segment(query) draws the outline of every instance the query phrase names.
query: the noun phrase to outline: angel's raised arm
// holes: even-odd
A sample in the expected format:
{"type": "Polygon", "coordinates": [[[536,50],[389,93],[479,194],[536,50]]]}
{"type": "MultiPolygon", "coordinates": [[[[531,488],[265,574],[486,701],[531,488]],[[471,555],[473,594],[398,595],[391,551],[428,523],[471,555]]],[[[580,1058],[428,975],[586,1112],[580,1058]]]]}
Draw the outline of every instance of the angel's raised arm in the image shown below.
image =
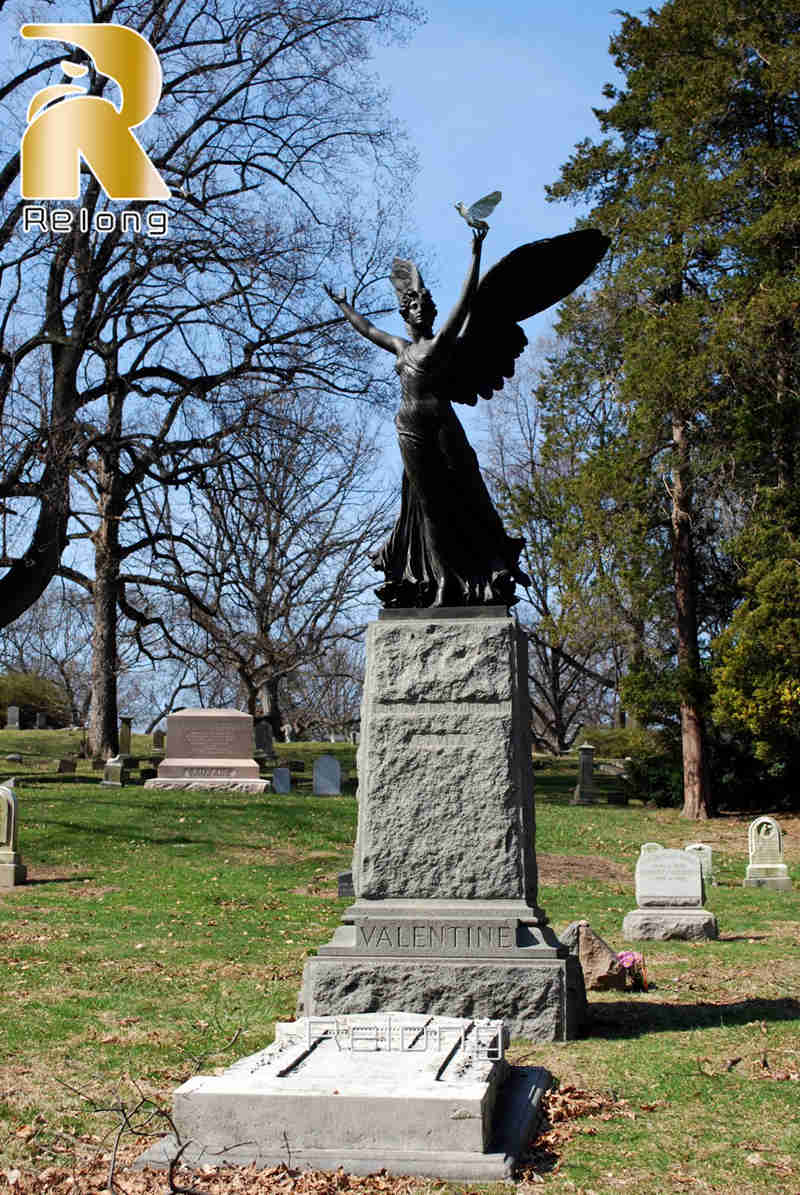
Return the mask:
{"type": "Polygon", "coordinates": [[[458,335],[470,311],[473,298],[477,289],[482,243],[488,229],[473,229],[472,256],[472,261],[463,285],[461,293],[455,306],[435,337],[437,344],[450,345],[458,335]]]}
{"type": "Polygon", "coordinates": [[[357,332],[373,343],[397,356],[405,345],[403,340],[378,328],[362,315],[355,310],[347,301],[346,290],[338,294],[325,284],[324,288],[329,297],[336,303],[342,313],[357,332]]]}

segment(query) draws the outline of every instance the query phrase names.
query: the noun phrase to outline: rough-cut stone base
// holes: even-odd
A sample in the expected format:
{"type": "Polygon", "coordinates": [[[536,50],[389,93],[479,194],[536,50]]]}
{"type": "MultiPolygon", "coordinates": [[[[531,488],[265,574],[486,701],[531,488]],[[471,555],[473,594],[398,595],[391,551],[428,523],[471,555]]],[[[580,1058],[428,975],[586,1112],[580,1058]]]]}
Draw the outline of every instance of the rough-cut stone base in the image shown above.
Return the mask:
{"type": "Polygon", "coordinates": [[[677,908],[658,908],[635,909],[626,915],[623,921],[622,932],[623,938],[628,941],[682,939],[688,940],[713,939],[718,938],[718,926],[715,916],[705,909],[677,908]]]}
{"type": "Polygon", "coordinates": [[[270,785],[268,780],[248,780],[226,779],[211,780],[205,779],[167,779],[158,778],[145,781],[144,788],[195,790],[209,790],[222,789],[230,791],[246,793],[262,793],[269,790],[270,785]]]}
{"type": "Polygon", "coordinates": [[[582,973],[578,961],[570,955],[564,958],[510,962],[492,960],[384,958],[312,957],[306,961],[303,987],[299,1001],[306,1016],[372,1012],[395,1007],[414,1012],[456,1016],[501,1018],[513,1036],[536,1041],[564,1041],[578,1037],[585,1020],[587,1007],[582,973]]]}

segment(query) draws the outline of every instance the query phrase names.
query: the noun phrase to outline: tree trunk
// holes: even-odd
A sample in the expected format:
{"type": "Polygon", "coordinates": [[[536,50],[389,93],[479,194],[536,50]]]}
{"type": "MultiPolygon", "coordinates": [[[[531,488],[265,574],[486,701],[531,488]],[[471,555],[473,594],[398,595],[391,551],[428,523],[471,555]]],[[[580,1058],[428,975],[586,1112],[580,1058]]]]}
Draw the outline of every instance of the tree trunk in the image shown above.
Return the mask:
{"type": "Polygon", "coordinates": [[[675,417],[673,421],[673,436],[676,458],[676,466],[673,473],[671,526],[673,575],[676,617],[677,650],[680,679],[684,802],[682,816],[695,820],[706,819],[710,814],[705,761],[705,732],[700,693],[700,662],[697,627],[696,590],[697,581],[691,522],[691,495],[689,449],[686,424],[675,417]]]}
{"type": "MultiPolygon", "coordinates": [[[[119,750],[117,688],[118,654],[117,627],[120,565],[121,561],[119,531],[124,504],[120,483],[118,449],[112,446],[100,459],[97,472],[99,525],[92,538],[95,551],[95,579],[93,584],[94,622],[92,641],[92,696],[89,741],[92,756],[106,758],[117,755],[119,750]]],[[[119,440],[112,432],[111,443],[118,444],[119,440]]]]}

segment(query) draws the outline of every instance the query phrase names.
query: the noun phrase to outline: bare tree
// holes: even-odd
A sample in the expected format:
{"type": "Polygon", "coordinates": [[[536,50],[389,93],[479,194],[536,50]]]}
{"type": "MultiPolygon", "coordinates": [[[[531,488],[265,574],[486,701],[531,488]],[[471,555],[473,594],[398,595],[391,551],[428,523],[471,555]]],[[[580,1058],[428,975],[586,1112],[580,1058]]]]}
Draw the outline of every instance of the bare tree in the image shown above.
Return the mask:
{"type": "MultiPolygon", "coordinates": [[[[165,80],[158,112],[141,130],[147,152],[172,191],[166,236],[126,231],[94,178],[87,175],[78,204],[59,203],[76,213],[69,233],[22,231],[22,202],[15,195],[22,121],[31,93],[65,57],[88,67],[89,94],[107,96],[114,88],[80,49],[12,40],[20,71],[1,91],[11,117],[4,127],[0,173],[0,246],[4,279],[0,288],[0,504],[19,529],[9,536],[0,586],[0,623],[9,624],[40,595],[61,565],[74,498],[70,479],[79,474],[91,503],[82,522],[94,554],[94,572],[81,577],[95,601],[92,749],[102,752],[116,750],[117,621],[123,559],[136,548],[125,522],[141,486],[186,484],[198,466],[198,444],[205,445],[207,468],[231,431],[245,421],[239,378],[260,378],[258,404],[265,407],[290,384],[318,385],[321,379],[340,393],[369,395],[370,360],[346,351],[321,293],[320,278],[346,260],[363,293],[382,266],[390,212],[356,222],[349,216],[357,190],[369,179],[383,195],[398,195],[410,163],[366,66],[371,35],[400,33],[416,13],[404,0],[292,0],[236,6],[216,0],[115,0],[72,19],[123,24],[144,34],[159,54],[165,80]]],[[[132,203],[144,221],[150,208],[132,203]]]]}
{"type": "Polygon", "coordinates": [[[229,455],[194,478],[190,503],[168,499],[168,491],[153,491],[149,507],[143,503],[140,512],[152,547],[142,573],[124,572],[125,609],[144,608],[154,584],[184,604],[187,617],[178,626],[152,614],[141,620],[142,645],[155,624],[174,655],[188,659],[200,657],[232,698],[254,713],[260,709],[269,716],[277,735],[282,722],[284,695],[291,708],[320,706],[320,691],[312,701],[309,676],[315,672],[333,682],[344,642],[357,638],[363,626],[365,594],[376,579],[370,576],[368,557],[386,533],[394,495],[383,490],[377,476],[379,450],[367,418],[344,417],[329,394],[287,394],[232,438],[229,455]],[[162,540],[156,532],[159,526],[169,531],[162,540]]]}

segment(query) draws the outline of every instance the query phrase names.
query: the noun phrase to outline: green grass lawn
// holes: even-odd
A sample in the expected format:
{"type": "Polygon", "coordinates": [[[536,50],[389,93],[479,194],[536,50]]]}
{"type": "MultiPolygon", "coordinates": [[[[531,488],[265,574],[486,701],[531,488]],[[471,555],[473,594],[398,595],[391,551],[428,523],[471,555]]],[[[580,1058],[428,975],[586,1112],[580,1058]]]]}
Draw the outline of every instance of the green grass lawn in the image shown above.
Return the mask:
{"type": "MultiPolygon", "coordinates": [[[[0,897],[3,980],[0,992],[0,1177],[18,1170],[17,1191],[101,1190],[63,1177],[87,1151],[99,1151],[120,1115],[96,1112],[86,1096],[105,1106],[143,1094],[168,1103],[172,1089],[197,1069],[208,1073],[270,1042],[276,1019],[293,1017],[304,957],[330,936],[346,903],[336,896],[336,875],[349,865],[355,822],[354,798],[317,798],[295,792],[285,796],[104,788],[82,777],[68,784],[40,784],[34,771],[18,770],[20,848],[31,882],[0,897]],[[30,1174],[50,1168],[64,1179],[24,1188],[30,1174]]],[[[644,944],[652,987],[647,993],[592,993],[590,1034],[560,1046],[514,1042],[512,1057],[548,1067],[562,1087],[533,1160],[551,1193],[800,1192],[800,818],[781,818],[796,890],[784,894],[743,888],[747,818],[725,817],[700,826],[682,822],[675,811],[629,806],[570,807],[575,767],[537,771],[537,844],[540,863],[540,901],[557,929],[582,916],[616,949],[620,949],[622,916],[633,906],[633,871],[640,842],[655,840],[668,847],[699,839],[712,843],[719,882],[706,896],[721,925],[719,942],[644,944]]],[[[286,744],[287,759],[326,750],[329,745],[286,744]]],[[[142,1189],[120,1171],[119,1192],[142,1189]]],[[[0,731],[0,760],[16,749],[0,731]]],[[[519,1184],[526,1190],[543,1186],[529,1171],[519,1184]]],[[[129,1157],[143,1146],[129,1141],[129,1157]]]]}

